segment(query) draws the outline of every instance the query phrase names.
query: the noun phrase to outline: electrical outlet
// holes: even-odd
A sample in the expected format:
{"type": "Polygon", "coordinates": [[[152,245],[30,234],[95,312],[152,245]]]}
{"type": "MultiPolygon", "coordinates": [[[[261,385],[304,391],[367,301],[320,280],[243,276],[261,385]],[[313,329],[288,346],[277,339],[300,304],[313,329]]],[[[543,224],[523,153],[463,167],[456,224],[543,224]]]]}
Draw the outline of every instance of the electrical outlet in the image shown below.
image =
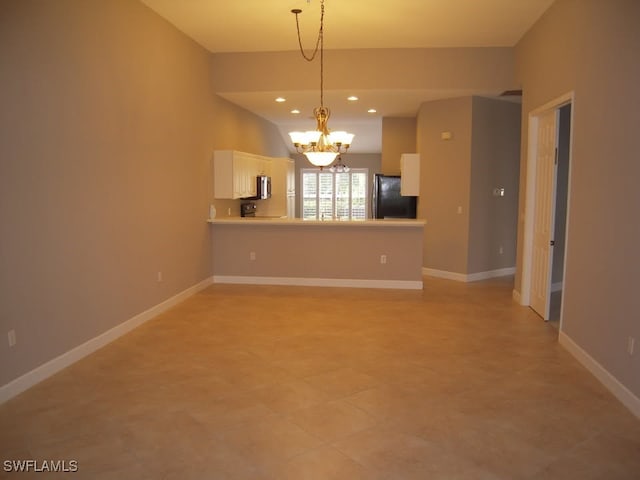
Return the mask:
{"type": "Polygon", "coordinates": [[[250,252],[249,257],[250,261],[255,261],[256,259],[256,253],[254,252],[250,252]]]}
{"type": "Polygon", "coordinates": [[[634,354],[635,344],[635,338],[630,336],[628,338],[628,343],[627,350],[629,355],[633,355],[634,354]]]}
{"type": "Polygon", "coordinates": [[[462,206],[458,206],[457,209],[457,214],[462,214],[462,206]]]}
{"type": "Polygon", "coordinates": [[[229,207],[227,212],[229,217],[230,215],[231,217],[231,208],[229,207]]]}
{"type": "Polygon", "coordinates": [[[163,280],[163,275],[161,271],[158,271],[157,274],[157,282],[162,282],[163,280]]]}
{"type": "Polygon", "coordinates": [[[504,252],[504,250],[502,244],[499,248],[499,253],[501,256],[504,252]]]}
{"type": "Polygon", "coordinates": [[[9,347],[11,347],[15,346],[17,342],[16,333],[14,329],[13,329],[8,332],[8,341],[9,347]]]}
{"type": "Polygon", "coordinates": [[[380,264],[386,264],[387,262],[387,255],[383,254],[380,257],[380,264]]]}

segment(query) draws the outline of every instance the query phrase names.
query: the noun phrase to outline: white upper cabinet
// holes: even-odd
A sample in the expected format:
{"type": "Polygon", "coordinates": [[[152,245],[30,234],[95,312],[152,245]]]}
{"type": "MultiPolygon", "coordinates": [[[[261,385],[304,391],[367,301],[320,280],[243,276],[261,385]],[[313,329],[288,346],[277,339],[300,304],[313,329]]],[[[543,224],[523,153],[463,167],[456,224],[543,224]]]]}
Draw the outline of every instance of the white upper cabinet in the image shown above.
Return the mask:
{"type": "Polygon", "coordinates": [[[401,196],[419,196],[420,184],[420,154],[416,153],[407,153],[401,155],[401,196]]]}
{"type": "Polygon", "coordinates": [[[271,159],[257,155],[241,152],[229,150],[218,150],[214,152],[214,165],[213,169],[214,179],[214,197],[217,199],[236,199],[252,197],[257,194],[257,184],[256,177],[260,175],[271,175],[271,159]]]}

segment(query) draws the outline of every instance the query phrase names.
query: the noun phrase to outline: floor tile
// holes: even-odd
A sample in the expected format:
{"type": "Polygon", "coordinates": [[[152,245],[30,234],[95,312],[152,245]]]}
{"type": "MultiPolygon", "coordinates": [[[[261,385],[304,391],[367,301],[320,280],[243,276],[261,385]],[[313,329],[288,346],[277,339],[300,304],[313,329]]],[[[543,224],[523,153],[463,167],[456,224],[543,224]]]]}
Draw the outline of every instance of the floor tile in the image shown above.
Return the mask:
{"type": "Polygon", "coordinates": [[[307,408],[325,401],[329,399],[328,395],[317,389],[302,381],[294,381],[273,385],[253,391],[252,395],[273,411],[282,414],[288,414],[300,409],[307,408]]]}
{"type": "Polygon", "coordinates": [[[247,423],[237,428],[226,431],[220,438],[229,449],[255,467],[262,470],[271,470],[282,465],[296,456],[320,446],[322,442],[317,438],[311,435],[298,426],[281,417],[271,417],[260,421],[247,423]]]}
{"type": "Polygon", "coordinates": [[[377,472],[368,469],[336,450],[330,447],[326,447],[313,450],[307,453],[295,457],[280,468],[275,475],[281,480],[374,480],[381,478],[377,472]]]}
{"type": "Polygon", "coordinates": [[[372,387],[378,384],[378,381],[373,377],[364,373],[349,368],[343,369],[335,370],[317,375],[306,377],[303,380],[315,388],[325,393],[333,398],[341,398],[372,387]]]}
{"type": "Polygon", "coordinates": [[[366,429],[376,426],[377,420],[362,410],[342,400],[338,400],[320,404],[309,408],[296,411],[289,416],[291,421],[313,435],[327,442],[333,441],[366,429]]]}

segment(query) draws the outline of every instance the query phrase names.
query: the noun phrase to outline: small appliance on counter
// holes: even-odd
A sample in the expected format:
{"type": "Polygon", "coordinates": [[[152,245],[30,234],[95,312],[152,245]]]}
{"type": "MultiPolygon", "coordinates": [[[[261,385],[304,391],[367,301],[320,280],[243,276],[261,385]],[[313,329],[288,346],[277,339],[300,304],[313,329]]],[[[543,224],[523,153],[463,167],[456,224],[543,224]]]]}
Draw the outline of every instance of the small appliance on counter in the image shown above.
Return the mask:
{"type": "Polygon", "coordinates": [[[245,203],[241,203],[241,217],[255,217],[257,207],[255,202],[243,202],[245,203]]]}

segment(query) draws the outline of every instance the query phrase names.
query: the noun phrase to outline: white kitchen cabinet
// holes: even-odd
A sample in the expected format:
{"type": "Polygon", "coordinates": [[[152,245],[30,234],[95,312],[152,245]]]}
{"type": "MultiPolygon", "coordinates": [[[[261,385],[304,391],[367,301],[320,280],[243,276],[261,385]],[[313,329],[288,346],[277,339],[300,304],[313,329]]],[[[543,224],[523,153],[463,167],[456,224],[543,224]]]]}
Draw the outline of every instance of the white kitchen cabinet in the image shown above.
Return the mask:
{"type": "Polygon", "coordinates": [[[401,155],[401,196],[419,196],[420,184],[420,154],[416,153],[407,153],[401,155]]]}
{"type": "Polygon", "coordinates": [[[271,173],[270,171],[272,190],[272,194],[271,198],[259,205],[257,215],[270,216],[295,217],[295,162],[289,158],[271,158],[271,173]]]}
{"type": "Polygon", "coordinates": [[[236,199],[256,196],[257,188],[256,177],[260,175],[270,175],[270,159],[262,156],[230,150],[218,150],[214,152],[213,168],[214,176],[214,197],[217,199],[236,199]]]}
{"type": "Polygon", "coordinates": [[[289,160],[287,164],[287,217],[291,218],[295,218],[295,195],[296,191],[295,186],[295,163],[293,160],[289,160]]]}

